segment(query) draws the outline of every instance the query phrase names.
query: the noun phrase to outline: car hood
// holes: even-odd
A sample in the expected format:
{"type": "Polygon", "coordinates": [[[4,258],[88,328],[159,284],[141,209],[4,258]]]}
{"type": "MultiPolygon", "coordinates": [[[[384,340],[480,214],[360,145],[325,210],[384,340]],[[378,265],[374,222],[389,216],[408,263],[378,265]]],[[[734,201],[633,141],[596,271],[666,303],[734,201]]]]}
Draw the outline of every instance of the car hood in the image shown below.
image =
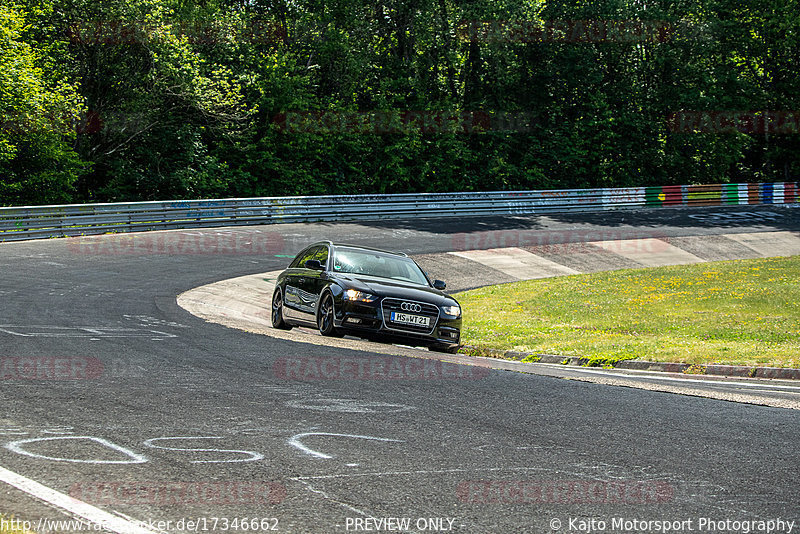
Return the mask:
{"type": "Polygon", "coordinates": [[[404,299],[428,302],[440,306],[455,300],[438,290],[434,288],[417,285],[389,279],[347,274],[348,275],[339,275],[340,280],[348,282],[350,288],[380,296],[390,296],[404,299]]]}

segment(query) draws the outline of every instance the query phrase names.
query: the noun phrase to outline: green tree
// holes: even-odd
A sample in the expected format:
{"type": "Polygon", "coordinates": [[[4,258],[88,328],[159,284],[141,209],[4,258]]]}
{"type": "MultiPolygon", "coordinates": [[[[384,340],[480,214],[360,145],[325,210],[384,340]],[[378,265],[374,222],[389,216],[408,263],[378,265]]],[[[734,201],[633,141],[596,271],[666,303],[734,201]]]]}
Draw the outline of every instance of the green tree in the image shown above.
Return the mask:
{"type": "Polygon", "coordinates": [[[76,85],[63,76],[63,71],[56,66],[58,50],[56,46],[42,45],[35,40],[30,24],[38,17],[23,6],[15,4],[0,5],[0,204],[9,205],[71,202],[75,183],[87,167],[73,149],[76,133],[76,125],[83,108],[76,85]]]}

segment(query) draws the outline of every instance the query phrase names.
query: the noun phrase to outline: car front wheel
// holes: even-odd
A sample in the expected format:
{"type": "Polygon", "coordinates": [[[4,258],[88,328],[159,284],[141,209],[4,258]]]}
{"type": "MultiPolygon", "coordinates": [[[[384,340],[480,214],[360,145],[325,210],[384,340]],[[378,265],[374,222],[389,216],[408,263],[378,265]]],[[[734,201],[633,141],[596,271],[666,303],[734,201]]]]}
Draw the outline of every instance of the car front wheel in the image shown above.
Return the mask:
{"type": "Polygon", "coordinates": [[[286,323],[283,317],[283,301],[281,289],[276,289],[273,296],[272,303],[272,309],[271,316],[272,326],[277,329],[290,330],[293,326],[286,323]]]}
{"type": "Polygon", "coordinates": [[[320,300],[317,317],[317,323],[319,331],[323,336],[329,336],[342,337],[343,335],[334,327],[334,303],[332,293],[324,293],[320,300]]]}

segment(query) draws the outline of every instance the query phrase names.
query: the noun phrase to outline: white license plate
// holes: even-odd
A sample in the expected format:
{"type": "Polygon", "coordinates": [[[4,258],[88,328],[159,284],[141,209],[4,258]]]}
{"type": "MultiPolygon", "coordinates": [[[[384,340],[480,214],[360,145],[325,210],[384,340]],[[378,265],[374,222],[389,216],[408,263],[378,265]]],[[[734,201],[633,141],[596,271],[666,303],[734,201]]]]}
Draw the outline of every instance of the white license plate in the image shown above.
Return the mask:
{"type": "Polygon", "coordinates": [[[390,318],[392,322],[426,327],[430,327],[430,318],[428,317],[396,312],[391,312],[390,318]]]}

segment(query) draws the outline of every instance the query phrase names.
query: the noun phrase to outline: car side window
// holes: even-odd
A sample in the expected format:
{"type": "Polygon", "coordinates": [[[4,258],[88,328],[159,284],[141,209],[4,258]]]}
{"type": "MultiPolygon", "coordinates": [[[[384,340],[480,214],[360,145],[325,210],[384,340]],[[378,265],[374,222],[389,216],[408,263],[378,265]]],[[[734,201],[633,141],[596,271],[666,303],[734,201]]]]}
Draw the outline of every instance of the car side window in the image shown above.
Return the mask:
{"type": "Polygon", "coordinates": [[[302,256],[305,251],[301,251],[301,253],[297,254],[289,265],[288,268],[296,268],[299,264],[300,260],[302,256]]]}
{"type": "Polygon", "coordinates": [[[290,264],[290,268],[304,268],[305,262],[310,259],[314,259],[315,252],[318,252],[319,247],[311,247],[306,249],[299,254],[294,261],[290,264]]]}
{"type": "Polygon", "coordinates": [[[326,266],[329,254],[329,250],[327,246],[320,246],[314,255],[311,259],[315,259],[319,261],[324,268],[326,266]]]}

